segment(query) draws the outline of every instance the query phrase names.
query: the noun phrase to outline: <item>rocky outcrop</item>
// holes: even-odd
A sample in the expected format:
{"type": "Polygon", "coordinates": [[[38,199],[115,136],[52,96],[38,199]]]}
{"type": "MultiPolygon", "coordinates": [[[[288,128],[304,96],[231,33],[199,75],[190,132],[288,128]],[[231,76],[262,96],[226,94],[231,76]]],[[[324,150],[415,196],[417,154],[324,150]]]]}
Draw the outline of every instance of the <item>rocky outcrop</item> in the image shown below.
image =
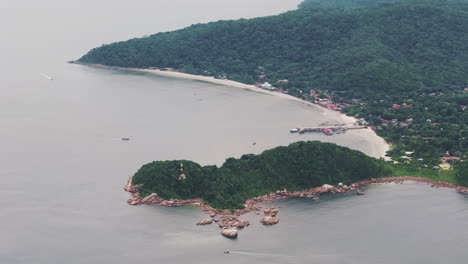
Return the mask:
{"type": "Polygon", "coordinates": [[[197,225],[205,225],[212,224],[214,220],[213,218],[205,218],[207,219],[203,219],[198,222],[197,225]]]}
{"type": "Polygon", "coordinates": [[[139,187],[132,185],[132,177],[129,177],[127,184],[124,188],[125,191],[132,193],[136,193],[138,191],[137,188],[139,187]]]}
{"type": "Polygon", "coordinates": [[[279,213],[279,209],[277,208],[271,207],[273,208],[268,208],[264,210],[264,215],[274,217],[279,213]]]}
{"type": "Polygon", "coordinates": [[[279,218],[270,216],[266,216],[264,217],[259,221],[264,225],[273,225],[279,223],[279,218]]]}
{"type": "Polygon", "coordinates": [[[222,228],[233,228],[240,229],[248,226],[251,224],[247,221],[245,221],[240,219],[236,216],[230,215],[221,215],[219,220],[218,221],[218,226],[222,228]]]}
{"type": "Polygon", "coordinates": [[[224,228],[223,230],[222,228],[221,235],[222,235],[228,238],[232,238],[231,239],[237,238],[238,234],[238,230],[235,228],[224,228]]]}

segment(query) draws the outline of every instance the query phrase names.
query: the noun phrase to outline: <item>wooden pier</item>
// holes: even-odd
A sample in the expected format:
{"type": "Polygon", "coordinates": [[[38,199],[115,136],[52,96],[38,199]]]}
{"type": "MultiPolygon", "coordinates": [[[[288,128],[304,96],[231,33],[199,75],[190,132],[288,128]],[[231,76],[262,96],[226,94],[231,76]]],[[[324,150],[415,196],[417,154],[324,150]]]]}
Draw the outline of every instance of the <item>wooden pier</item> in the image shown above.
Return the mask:
{"type": "Polygon", "coordinates": [[[360,129],[364,129],[368,127],[362,126],[348,126],[336,125],[338,126],[324,127],[312,127],[300,128],[300,127],[293,129],[290,130],[290,133],[297,133],[301,134],[305,133],[314,132],[324,133],[326,135],[340,134],[346,132],[347,130],[360,129]]]}

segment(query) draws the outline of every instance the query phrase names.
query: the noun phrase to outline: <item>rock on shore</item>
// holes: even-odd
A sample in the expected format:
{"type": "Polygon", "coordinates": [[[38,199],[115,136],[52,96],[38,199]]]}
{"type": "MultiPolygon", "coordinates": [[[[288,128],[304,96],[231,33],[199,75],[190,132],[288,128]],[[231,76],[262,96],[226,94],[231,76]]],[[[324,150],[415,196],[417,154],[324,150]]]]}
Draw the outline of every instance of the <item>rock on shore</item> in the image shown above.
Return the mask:
{"type": "Polygon", "coordinates": [[[264,210],[264,214],[267,216],[275,217],[278,214],[279,210],[278,208],[268,208],[264,210]]]}
{"type": "Polygon", "coordinates": [[[266,216],[264,217],[259,221],[264,225],[273,225],[279,223],[279,218],[270,216],[266,216]]]}
{"type": "Polygon", "coordinates": [[[226,228],[221,231],[221,235],[222,235],[229,238],[237,238],[238,234],[238,230],[235,228],[226,228]]]}
{"type": "Polygon", "coordinates": [[[197,225],[207,225],[213,223],[214,219],[212,218],[205,218],[207,219],[203,219],[198,222],[197,225]]]}

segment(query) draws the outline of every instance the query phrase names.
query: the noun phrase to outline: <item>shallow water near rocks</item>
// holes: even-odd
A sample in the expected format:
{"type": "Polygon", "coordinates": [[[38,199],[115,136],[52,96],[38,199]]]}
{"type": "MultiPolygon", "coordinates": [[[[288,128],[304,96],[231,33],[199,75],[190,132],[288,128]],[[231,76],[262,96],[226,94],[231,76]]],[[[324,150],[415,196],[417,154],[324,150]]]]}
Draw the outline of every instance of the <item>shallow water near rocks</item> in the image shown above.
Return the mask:
{"type": "Polygon", "coordinates": [[[221,164],[228,157],[260,152],[266,149],[300,140],[319,140],[335,142],[374,155],[375,150],[369,140],[355,132],[330,137],[319,135],[293,135],[288,132],[290,128],[336,121],[338,117],[296,102],[234,88],[119,71],[112,71],[65,64],[67,60],[76,59],[91,48],[107,43],[213,20],[270,15],[294,8],[301,1],[267,0],[249,1],[245,0],[229,1],[142,1],[138,5],[130,1],[9,1],[0,8],[0,22],[5,26],[1,36],[0,121],[0,263],[32,263],[36,264],[71,263],[273,263],[454,263],[467,257],[468,206],[466,197],[447,189],[434,189],[422,184],[370,186],[365,196],[324,196],[321,201],[301,200],[284,200],[274,204],[281,206],[280,224],[269,227],[262,226],[257,215],[246,215],[253,224],[239,233],[239,240],[229,240],[221,237],[215,225],[202,227],[194,225],[204,215],[197,207],[163,208],[155,206],[132,207],[125,204],[130,195],[122,190],[128,178],[143,164],[154,160],[190,159],[203,164],[221,164]],[[41,73],[52,76],[53,82],[43,77],[41,73]],[[224,254],[223,250],[232,250],[232,254],[224,254]]]}

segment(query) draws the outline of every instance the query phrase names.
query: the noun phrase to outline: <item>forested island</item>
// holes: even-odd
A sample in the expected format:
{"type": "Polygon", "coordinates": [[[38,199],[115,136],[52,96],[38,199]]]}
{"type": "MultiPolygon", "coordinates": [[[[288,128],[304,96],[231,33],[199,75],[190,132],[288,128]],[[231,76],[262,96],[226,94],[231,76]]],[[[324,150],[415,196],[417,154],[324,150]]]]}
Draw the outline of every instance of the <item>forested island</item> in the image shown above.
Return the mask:
{"type": "Polygon", "coordinates": [[[246,20],[224,21],[193,25],[184,29],[106,45],[92,50],[78,62],[124,67],[171,69],[187,73],[225,78],[251,84],[270,82],[276,90],[352,115],[371,127],[393,145],[393,149],[387,153],[395,162],[409,163],[416,167],[432,167],[440,164],[443,157],[444,169],[451,168],[459,161],[468,158],[468,115],[466,111],[468,103],[467,73],[468,65],[468,27],[467,0],[428,1],[406,0],[334,0],[306,0],[299,9],[274,16],[246,20]]]}
{"type": "Polygon", "coordinates": [[[310,198],[318,201],[323,193],[351,193],[363,195],[365,185],[376,183],[401,183],[408,181],[427,183],[434,187],[444,187],[453,188],[464,194],[468,194],[468,162],[459,163],[458,174],[448,174],[442,179],[439,174],[434,180],[429,170],[411,176],[411,167],[402,170],[401,165],[395,165],[367,156],[363,153],[333,144],[314,141],[310,142],[298,142],[268,150],[258,155],[250,154],[244,155],[238,159],[229,157],[221,167],[213,166],[202,166],[190,160],[155,161],[142,166],[128,182],[124,189],[133,195],[128,201],[130,205],[153,204],[170,207],[188,205],[201,206],[203,211],[211,216],[198,221],[199,226],[216,222],[218,226],[223,228],[222,235],[232,238],[236,237],[238,229],[248,226],[249,222],[238,218],[243,214],[251,212],[259,215],[262,210],[265,216],[259,221],[265,225],[273,225],[279,222],[278,214],[279,208],[264,208],[262,203],[287,198],[310,198]]]}
{"type": "Polygon", "coordinates": [[[211,166],[202,166],[194,162],[186,160],[166,161],[157,161],[144,165],[133,177],[133,185],[140,185],[139,192],[144,197],[156,192],[163,199],[190,199],[201,198],[207,203],[214,207],[219,208],[239,209],[244,207],[245,201],[253,197],[259,196],[285,189],[292,191],[303,190],[328,184],[349,184],[374,177],[391,176],[391,170],[385,162],[367,156],[363,153],[330,143],[316,142],[298,142],[285,147],[279,147],[266,151],[259,155],[243,155],[240,159],[228,158],[221,167],[211,166]]]}
{"type": "MultiPolygon", "coordinates": [[[[401,165],[395,165],[367,156],[361,152],[334,144],[315,141],[308,142],[298,142],[268,150],[258,155],[251,154],[243,155],[240,159],[228,158],[221,167],[213,166],[202,166],[192,161],[187,160],[155,161],[143,166],[134,174],[131,185],[137,186],[140,197],[146,197],[154,193],[160,198],[167,200],[175,199],[180,200],[201,199],[212,207],[220,209],[241,209],[245,207],[245,202],[249,199],[283,190],[294,192],[327,185],[348,185],[373,178],[408,176],[414,176],[431,178],[430,171],[423,172],[419,175],[413,175],[407,171],[401,171],[401,165]]],[[[460,166],[459,174],[450,174],[444,179],[450,183],[457,183],[468,187],[468,162],[462,162],[460,166]]]]}

